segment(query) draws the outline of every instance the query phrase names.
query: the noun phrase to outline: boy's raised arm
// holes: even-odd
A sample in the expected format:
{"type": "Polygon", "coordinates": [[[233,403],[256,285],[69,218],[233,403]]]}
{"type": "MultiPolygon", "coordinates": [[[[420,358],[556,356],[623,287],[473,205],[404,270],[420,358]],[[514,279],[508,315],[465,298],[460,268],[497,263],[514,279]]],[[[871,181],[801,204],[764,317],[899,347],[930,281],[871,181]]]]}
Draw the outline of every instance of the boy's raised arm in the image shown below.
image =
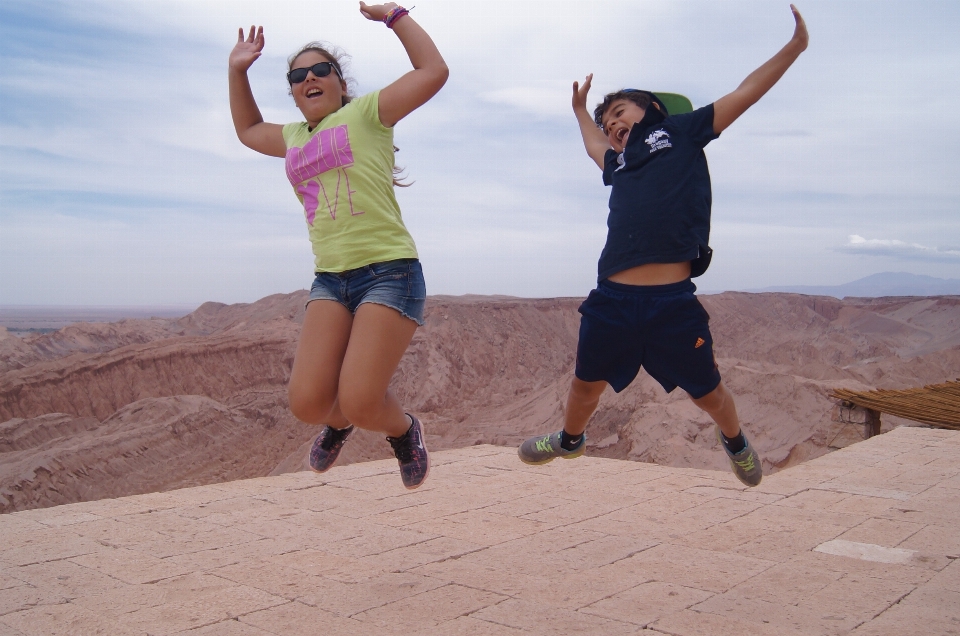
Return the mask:
{"type": "Polygon", "coordinates": [[[574,112],[579,124],[583,141],[587,154],[594,160],[601,170],[603,170],[605,153],[611,148],[607,138],[597,126],[593,118],[588,111],[586,105],[587,96],[591,86],[592,74],[586,77],[582,88],[576,80],[573,84],[573,92],[572,103],[574,112]]]}
{"type": "Polygon", "coordinates": [[[714,132],[719,134],[762,97],[781,77],[808,45],[808,35],[804,20],[794,5],[790,5],[796,22],[795,31],[791,40],[773,57],[748,76],[733,92],[721,98],[714,103],[714,132]]]}

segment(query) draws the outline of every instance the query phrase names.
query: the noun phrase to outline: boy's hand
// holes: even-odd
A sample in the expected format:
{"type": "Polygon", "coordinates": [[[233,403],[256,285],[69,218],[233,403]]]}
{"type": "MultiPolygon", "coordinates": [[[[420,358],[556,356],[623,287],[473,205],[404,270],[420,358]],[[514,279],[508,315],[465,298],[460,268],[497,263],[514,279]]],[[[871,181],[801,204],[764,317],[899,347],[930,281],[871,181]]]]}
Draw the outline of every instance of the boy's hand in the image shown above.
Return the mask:
{"type": "Polygon", "coordinates": [[[573,82],[572,106],[579,125],[586,152],[602,171],[604,164],[605,152],[610,149],[610,145],[605,135],[596,125],[587,108],[586,101],[592,82],[593,74],[588,74],[582,86],[577,82],[573,82]]]}
{"type": "Polygon", "coordinates": [[[392,9],[398,7],[397,3],[392,2],[378,5],[366,5],[364,2],[360,1],[360,11],[366,19],[373,21],[383,21],[384,16],[392,9]]]}
{"type": "Polygon", "coordinates": [[[577,81],[574,81],[573,86],[572,106],[575,112],[581,109],[585,110],[587,109],[586,102],[589,91],[591,87],[592,79],[592,73],[586,76],[583,86],[581,87],[577,81]]]}
{"type": "Polygon", "coordinates": [[[265,44],[262,26],[258,28],[251,26],[249,35],[245,40],[243,27],[239,29],[239,34],[238,41],[233,50],[231,51],[228,64],[230,69],[240,72],[245,73],[253,63],[260,57],[265,44]]]}
{"type": "Polygon", "coordinates": [[[803,18],[795,6],[791,3],[790,7],[794,16],[796,24],[793,40],[799,44],[801,51],[806,50],[809,38],[805,22],[803,18]]]}

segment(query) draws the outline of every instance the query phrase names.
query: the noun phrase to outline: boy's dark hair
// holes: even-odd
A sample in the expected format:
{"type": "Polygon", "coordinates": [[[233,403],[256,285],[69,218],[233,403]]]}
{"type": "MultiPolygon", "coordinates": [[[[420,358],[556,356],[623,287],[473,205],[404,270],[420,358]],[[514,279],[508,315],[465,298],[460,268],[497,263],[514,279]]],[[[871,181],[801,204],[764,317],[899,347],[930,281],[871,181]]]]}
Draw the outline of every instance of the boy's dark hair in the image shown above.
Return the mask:
{"type": "Polygon", "coordinates": [[[597,105],[594,111],[594,119],[597,126],[602,129],[603,128],[602,119],[603,115],[613,102],[621,99],[631,101],[644,110],[653,102],[653,97],[651,93],[636,89],[623,89],[606,95],[601,103],[597,105]]]}

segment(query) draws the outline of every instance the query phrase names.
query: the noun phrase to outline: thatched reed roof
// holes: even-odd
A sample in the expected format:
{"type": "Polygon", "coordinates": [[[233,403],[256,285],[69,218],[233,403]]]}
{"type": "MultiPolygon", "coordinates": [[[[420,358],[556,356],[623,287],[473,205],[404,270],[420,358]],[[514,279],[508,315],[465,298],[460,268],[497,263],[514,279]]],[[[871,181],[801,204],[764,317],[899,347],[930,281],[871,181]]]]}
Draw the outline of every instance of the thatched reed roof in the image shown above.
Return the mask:
{"type": "Polygon", "coordinates": [[[861,407],[904,418],[929,424],[936,427],[956,430],[960,430],[960,379],[955,381],[902,390],[876,390],[864,392],[857,392],[844,389],[837,389],[832,392],[831,397],[850,402],[861,407]]]}

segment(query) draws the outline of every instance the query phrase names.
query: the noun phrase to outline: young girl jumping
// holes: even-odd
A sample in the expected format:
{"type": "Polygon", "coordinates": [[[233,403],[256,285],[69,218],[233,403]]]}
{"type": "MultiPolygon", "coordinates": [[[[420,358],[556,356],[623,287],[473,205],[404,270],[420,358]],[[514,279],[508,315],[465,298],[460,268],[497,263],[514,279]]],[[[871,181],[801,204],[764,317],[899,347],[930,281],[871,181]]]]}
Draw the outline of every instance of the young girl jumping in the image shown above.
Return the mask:
{"type": "Polygon", "coordinates": [[[245,39],[243,28],[229,59],[229,88],[231,112],[240,142],[265,155],[286,158],[286,173],[303,207],[315,258],[315,273],[289,384],[290,411],[304,423],[325,425],[310,452],[310,466],[319,473],[330,469],[354,426],[385,433],[399,462],[402,481],[409,490],[421,486],[430,469],[420,420],[404,411],[388,385],[418,325],[423,325],[425,287],[416,247],[403,222],[395,195],[393,126],[436,94],[448,79],[448,67],[428,34],[396,3],[369,6],[360,1],[360,13],[369,20],[384,22],[397,35],[414,68],[385,88],[360,97],[350,96],[339,57],[319,43],[310,43],[289,58],[287,76],[291,95],[306,121],[282,125],[264,122],[251,90],[246,72],[264,49],[263,29],[252,27],[245,39]]]}

